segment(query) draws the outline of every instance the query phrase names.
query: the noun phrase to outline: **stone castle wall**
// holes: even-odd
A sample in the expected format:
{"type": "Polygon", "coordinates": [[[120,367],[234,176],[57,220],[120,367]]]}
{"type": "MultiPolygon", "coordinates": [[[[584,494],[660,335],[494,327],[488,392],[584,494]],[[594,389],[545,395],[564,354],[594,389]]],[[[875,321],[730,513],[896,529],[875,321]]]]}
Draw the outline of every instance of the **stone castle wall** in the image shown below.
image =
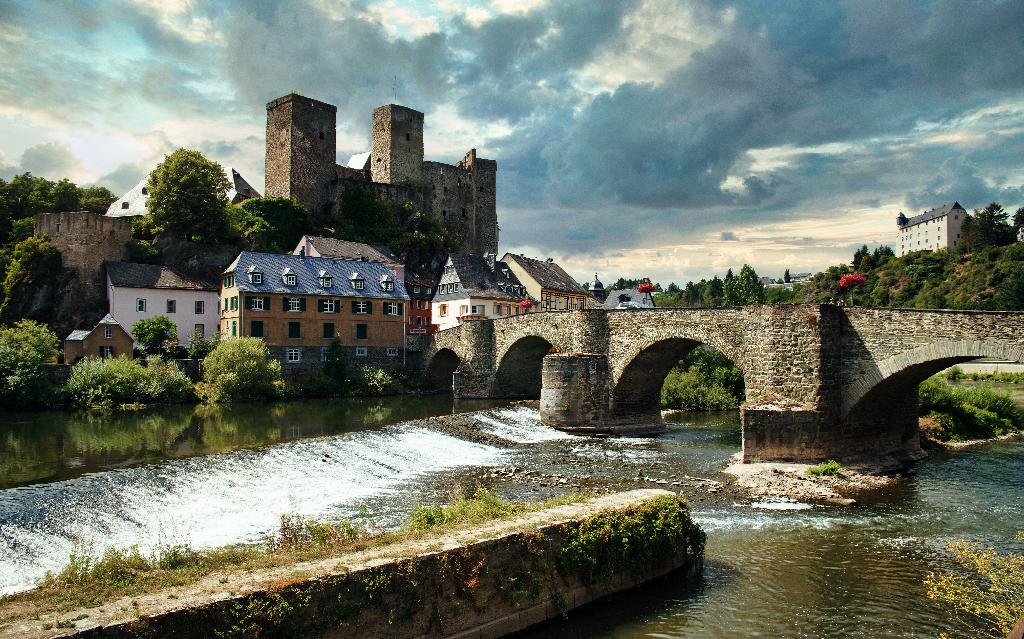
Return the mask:
{"type": "Polygon", "coordinates": [[[334,189],[336,181],[336,106],[294,94],[270,102],[267,106],[265,193],[267,197],[293,197],[299,200],[314,217],[320,217],[330,212],[334,202],[334,189]]]}
{"type": "Polygon", "coordinates": [[[109,217],[84,211],[79,212],[46,213],[38,214],[35,218],[34,235],[48,235],[51,244],[61,253],[63,266],[76,272],[86,292],[91,298],[100,299],[105,298],[105,276],[103,268],[103,261],[120,261],[125,259],[125,244],[131,237],[131,217],[109,217]]]}

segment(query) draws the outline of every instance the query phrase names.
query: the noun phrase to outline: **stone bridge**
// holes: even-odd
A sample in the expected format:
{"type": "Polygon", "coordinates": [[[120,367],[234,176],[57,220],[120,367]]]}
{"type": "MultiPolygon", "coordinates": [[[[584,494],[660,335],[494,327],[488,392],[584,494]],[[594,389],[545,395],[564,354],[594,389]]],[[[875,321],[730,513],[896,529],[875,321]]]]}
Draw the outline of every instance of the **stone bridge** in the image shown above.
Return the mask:
{"type": "Polygon", "coordinates": [[[922,380],[954,364],[981,357],[1024,361],[1024,313],[897,309],[842,308],[830,305],[777,305],[718,309],[649,309],[572,311],[536,313],[496,320],[472,321],[409,344],[412,351],[419,350],[422,369],[439,387],[451,387],[457,397],[541,398],[541,416],[547,424],[569,431],[597,433],[648,433],[663,430],[659,404],[661,386],[670,369],[693,348],[705,344],[725,354],[743,371],[747,399],[741,408],[744,461],[894,458],[901,461],[921,456],[917,416],[917,386],[922,380]]]}

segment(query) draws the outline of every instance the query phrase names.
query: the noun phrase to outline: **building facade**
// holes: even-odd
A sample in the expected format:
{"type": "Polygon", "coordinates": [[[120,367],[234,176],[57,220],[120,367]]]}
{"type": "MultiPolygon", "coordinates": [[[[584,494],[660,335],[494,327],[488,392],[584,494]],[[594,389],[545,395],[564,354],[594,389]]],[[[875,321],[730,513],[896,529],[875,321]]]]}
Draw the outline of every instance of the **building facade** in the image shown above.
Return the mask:
{"type": "Polygon", "coordinates": [[[349,188],[363,188],[395,201],[412,203],[419,209],[441,221],[449,232],[459,238],[464,253],[497,253],[498,231],[496,208],[496,162],[478,157],[473,148],[456,165],[424,160],[424,114],[409,108],[392,104],[379,107],[372,114],[370,151],[354,155],[345,165],[336,164],[336,106],[291,93],[267,104],[266,159],[265,193],[269,197],[297,198],[315,218],[321,219],[336,210],[343,192],[349,188]]]}
{"type": "Polygon", "coordinates": [[[64,364],[72,364],[86,357],[113,357],[122,355],[133,357],[134,341],[130,334],[115,320],[111,314],[107,314],[92,330],[76,330],[71,332],[64,341],[64,364]]]}
{"type": "Polygon", "coordinates": [[[539,260],[507,252],[502,260],[512,271],[525,288],[529,296],[539,301],[538,310],[550,311],[559,310],[582,310],[593,306],[587,299],[592,299],[587,291],[580,286],[569,274],[551,259],[539,260]]]}
{"type": "Polygon", "coordinates": [[[954,250],[960,248],[962,227],[968,212],[956,201],[933,209],[908,219],[902,212],[897,216],[898,232],[896,247],[896,256],[902,256],[914,251],[947,249],[954,250]]]}
{"type": "Polygon", "coordinates": [[[242,252],[224,272],[220,292],[220,327],[222,339],[241,336],[262,338],[286,371],[320,368],[332,341],[339,340],[349,362],[358,366],[373,365],[389,368],[405,363],[405,315],[409,299],[401,280],[385,265],[373,262],[249,252],[242,252]]]}
{"type": "Polygon", "coordinates": [[[529,312],[520,302],[528,298],[525,287],[521,284],[507,264],[495,261],[492,255],[485,257],[466,255],[451,255],[445,265],[430,306],[433,325],[439,330],[455,327],[466,321],[507,317],[529,312]]]}
{"type": "Polygon", "coordinates": [[[437,284],[437,280],[430,277],[413,273],[406,273],[405,279],[405,288],[410,298],[406,329],[407,334],[427,334],[435,332],[438,328],[433,324],[432,317],[431,304],[437,284]]]}
{"type": "Polygon", "coordinates": [[[109,314],[129,333],[139,320],[165,314],[176,326],[178,342],[182,345],[188,345],[193,337],[213,337],[218,329],[218,290],[215,284],[186,276],[166,266],[120,262],[105,262],[109,314]]]}

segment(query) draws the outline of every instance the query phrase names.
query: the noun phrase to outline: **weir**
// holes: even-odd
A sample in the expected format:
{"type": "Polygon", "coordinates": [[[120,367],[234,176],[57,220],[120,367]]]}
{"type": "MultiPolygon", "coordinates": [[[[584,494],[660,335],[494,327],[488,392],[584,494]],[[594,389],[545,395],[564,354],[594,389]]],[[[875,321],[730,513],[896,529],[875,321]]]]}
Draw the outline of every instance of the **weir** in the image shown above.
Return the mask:
{"type": "Polygon", "coordinates": [[[907,460],[923,456],[917,424],[917,385],[926,378],[954,364],[985,357],[1024,362],[1024,312],[1003,312],[854,308],[806,304],[714,309],[642,309],[547,312],[470,323],[416,339],[410,346],[427,371],[450,371],[456,397],[539,397],[544,423],[569,432],[597,434],[649,434],[661,430],[659,391],[668,372],[691,350],[704,344],[725,354],[743,372],[747,397],[741,409],[744,461],[907,460]],[[540,392],[530,380],[541,379],[540,392]]]}

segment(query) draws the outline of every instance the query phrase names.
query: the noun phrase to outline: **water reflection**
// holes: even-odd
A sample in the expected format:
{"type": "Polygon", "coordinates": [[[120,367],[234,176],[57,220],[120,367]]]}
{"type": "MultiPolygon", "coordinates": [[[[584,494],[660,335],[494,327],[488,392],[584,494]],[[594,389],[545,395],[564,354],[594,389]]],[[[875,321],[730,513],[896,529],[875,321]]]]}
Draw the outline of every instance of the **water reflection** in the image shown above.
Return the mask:
{"type": "Polygon", "coordinates": [[[455,401],[448,395],[420,397],[400,397],[292,402],[270,405],[265,404],[170,406],[125,413],[87,412],[0,413],[0,489],[73,478],[85,473],[154,462],[166,459],[221,453],[246,448],[253,448],[294,440],[376,428],[408,420],[466,410],[477,410],[495,405],[489,401],[455,401]]]}

